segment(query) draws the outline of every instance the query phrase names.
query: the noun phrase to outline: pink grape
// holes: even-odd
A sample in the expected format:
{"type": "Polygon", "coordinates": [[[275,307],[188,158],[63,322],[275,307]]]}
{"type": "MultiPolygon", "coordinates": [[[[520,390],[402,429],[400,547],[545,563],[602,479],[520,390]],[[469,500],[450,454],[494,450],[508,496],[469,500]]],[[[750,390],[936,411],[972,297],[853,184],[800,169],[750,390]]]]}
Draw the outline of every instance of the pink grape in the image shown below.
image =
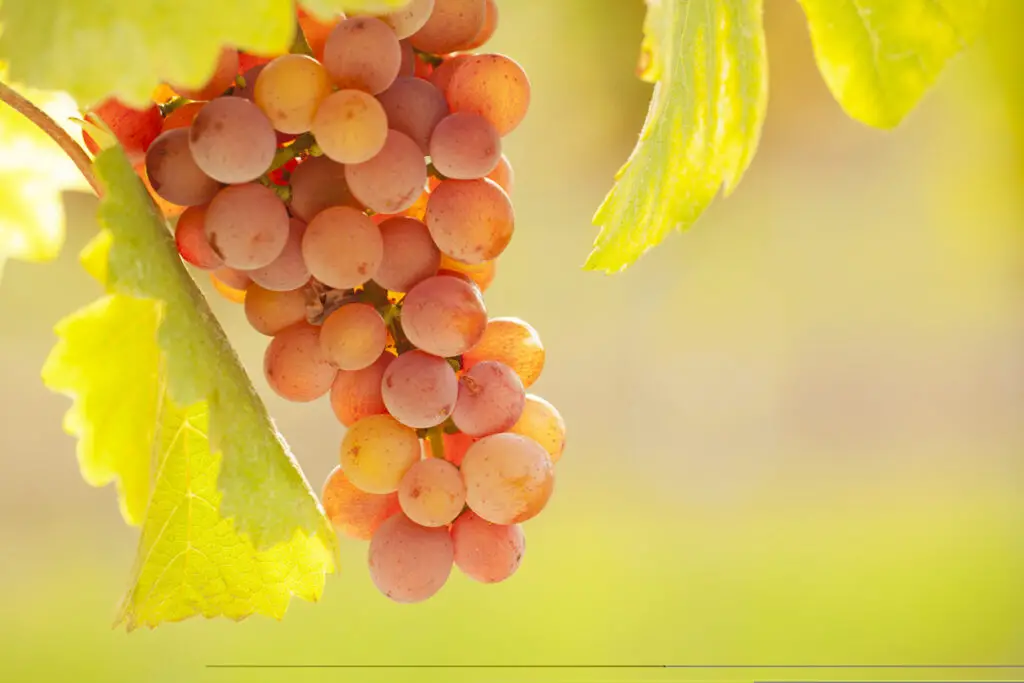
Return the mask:
{"type": "Polygon", "coordinates": [[[152,143],[146,153],[146,171],[151,187],[164,200],[180,206],[194,206],[208,203],[222,187],[221,183],[208,176],[197,164],[189,147],[189,129],[181,128],[169,130],[159,135],[152,143]]]}
{"type": "Polygon", "coordinates": [[[537,442],[518,434],[503,433],[484,437],[469,447],[461,464],[461,469],[467,489],[467,506],[488,522],[507,525],[524,522],[536,516],[546,506],[553,492],[554,482],[553,464],[547,452],[537,442]]]}
{"type": "Polygon", "coordinates": [[[448,461],[435,458],[417,461],[405,474],[398,489],[399,502],[404,513],[414,522],[426,527],[439,527],[448,525],[459,515],[465,504],[466,488],[458,468],[448,461]]]}
{"type": "Polygon", "coordinates": [[[448,580],[453,566],[453,545],[447,528],[428,528],[416,524],[403,514],[399,512],[386,520],[375,533],[369,545],[368,561],[370,575],[374,585],[386,596],[397,603],[416,603],[421,602],[437,594],[448,580]]]}
{"type": "Polygon", "coordinates": [[[420,51],[435,54],[446,54],[457,50],[463,45],[470,43],[484,27],[486,18],[486,0],[436,0],[433,11],[423,26],[409,38],[412,45],[420,51]]]}
{"type": "Polygon", "coordinates": [[[494,127],[486,120],[475,114],[463,112],[456,112],[446,117],[437,124],[430,139],[429,154],[434,165],[440,173],[449,178],[458,179],[476,179],[485,177],[497,168],[502,152],[501,139],[494,127]]]}
{"type": "Polygon", "coordinates": [[[401,59],[399,73],[399,78],[404,77],[411,77],[415,75],[417,62],[415,50],[407,40],[400,41],[401,55],[401,59]]]}
{"type": "Polygon", "coordinates": [[[198,114],[189,129],[189,146],[196,163],[208,176],[223,183],[236,184],[254,181],[270,168],[277,146],[277,137],[271,122],[253,102],[239,97],[221,97],[206,104],[198,114]]]}
{"type": "Polygon", "coordinates": [[[323,350],[332,363],[342,370],[355,371],[369,367],[382,355],[387,342],[387,330],[383,319],[373,306],[363,303],[351,303],[342,306],[327,317],[321,328],[320,339],[323,350]]]}
{"type": "Polygon", "coordinates": [[[205,232],[210,245],[223,259],[225,264],[233,268],[251,270],[267,266],[281,255],[289,239],[290,223],[286,207],[272,190],[257,183],[229,186],[220,191],[209,204],[206,215],[205,232]]]}
{"type": "Polygon", "coordinates": [[[368,416],[388,413],[382,395],[382,384],[385,371],[395,358],[391,353],[385,352],[369,367],[355,371],[339,371],[331,388],[330,401],[333,412],[342,425],[349,426],[368,416]]]}
{"type": "Polygon", "coordinates": [[[359,209],[363,209],[352,195],[345,179],[344,166],[325,156],[308,158],[300,163],[291,173],[290,182],[292,192],[289,204],[292,213],[307,223],[323,210],[333,206],[349,206],[359,209]]]}
{"type": "Polygon", "coordinates": [[[353,196],[367,207],[378,213],[395,214],[412,207],[423,192],[427,181],[426,163],[422,152],[416,143],[406,135],[395,130],[388,130],[384,145],[374,157],[361,163],[349,163],[345,168],[345,176],[353,196]]]}
{"type": "Polygon", "coordinates": [[[268,289],[275,291],[288,291],[297,289],[308,283],[311,276],[303,257],[301,247],[306,228],[306,223],[293,217],[290,221],[288,239],[283,250],[274,261],[264,267],[248,271],[249,275],[253,281],[268,289]]]}
{"type": "Polygon", "coordinates": [[[272,337],[287,328],[307,320],[306,307],[306,296],[304,290],[298,289],[287,291],[271,291],[252,281],[247,287],[244,308],[248,322],[257,332],[272,337]]]}
{"type": "Polygon", "coordinates": [[[363,213],[350,207],[336,206],[323,210],[308,224],[302,243],[303,256],[312,276],[327,286],[339,289],[353,288],[362,285],[375,275],[383,256],[383,241],[378,226],[363,213]]]}
{"type": "Polygon", "coordinates": [[[383,494],[372,494],[359,490],[348,480],[340,466],[335,466],[326,480],[322,490],[321,500],[326,515],[337,531],[354,540],[369,541],[373,535],[387,519],[400,511],[397,493],[383,494]]]}
{"type": "Polygon", "coordinates": [[[502,363],[494,361],[485,361],[476,365],[461,377],[458,398],[452,416],[455,425],[463,432],[472,436],[481,437],[510,430],[522,415],[525,404],[525,393],[522,382],[512,369],[502,363]]]}
{"type": "Polygon", "coordinates": [[[470,510],[463,513],[453,524],[450,531],[453,544],[455,565],[468,577],[481,583],[496,583],[506,580],[518,570],[525,552],[525,536],[521,525],[499,525],[486,521],[470,510]]]}
{"type": "Polygon", "coordinates": [[[424,280],[410,290],[402,302],[401,324],[403,330],[410,341],[420,349],[434,355],[445,357],[457,356],[472,348],[483,336],[487,323],[487,314],[482,295],[476,285],[453,276],[439,275],[424,280]]]}
{"type": "Polygon", "coordinates": [[[401,51],[398,39],[389,25],[374,17],[353,17],[342,21],[332,30],[325,44],[323,62],[334,83],[341,89],[358,89],[374,95],[388,88],[398,75],[401,61],[401,51]]]}
{"type": "Polygon", "coordinates": [[[205,218],[206,210],[205,206],[191,206],[184,211],[178,219],[175,229],[175,240],[177,249],[182,259],[203,270],[215,270],[223,265],[223,260],[211,247],[205,233],[205,218]]]}
{"type": "Polygon", "coordinates": [[[389,413],[403,424],[416,429],[433,427],[442,423],[451,415],[458,393],[458,380],[453,367],[444,359],[416,349],[402,354],[392,362],[383,375],[382,396],[389,413]]]}
{"type": "Polygon", "coordinates": [[[374,279],[381,286],[391,291],[405,293],[418,283],[437,274],[441,260],[441,254],[431,237],[429,231],[421,221],[408,217],[398,216],[383,221],[379,226],[383,241],[383,257],[374,279]]]}
{"type": "Polygon", "coordinates": [[[410,137],[420,148],[424,155],[429,154],[431,136],[437,126],[449,113],[448,104],[443,94],[430,82],[419,78],[403,76],[398,78],[389,89],[377,96],[386,113],[389,127],[410,137]]]}
{"type": "Polygon", "coordinates": [[[329,391],[337,372],[322,352],[319,341],[319,328],[302,321],[275,334],[264,355],[264,375],[272,390],[281,397],[292,402],[311,402],[323,396],[329,391]]]}
{"type": "Polygon", "coordinates": [[[502,254],[510,242],[514,231],[515,216],[513,208],[507,194],[493,181],[485,178],[473,180],[444,180],[436,187],[429,198],[424,221],[427,225],[435,242],[441,251],[456,260],[472,265],[495,259],[502,254]]]}
{"type": "Polygon", "coordinates": [[[397,491],[403,476],[422,456],[419,440],[414,430],[401,424],[390,415],[373,415],[362,419],[348,428],[342,441],[340,457],[342,468],[353,485],[366,493],[384,494],[397,491]]]}

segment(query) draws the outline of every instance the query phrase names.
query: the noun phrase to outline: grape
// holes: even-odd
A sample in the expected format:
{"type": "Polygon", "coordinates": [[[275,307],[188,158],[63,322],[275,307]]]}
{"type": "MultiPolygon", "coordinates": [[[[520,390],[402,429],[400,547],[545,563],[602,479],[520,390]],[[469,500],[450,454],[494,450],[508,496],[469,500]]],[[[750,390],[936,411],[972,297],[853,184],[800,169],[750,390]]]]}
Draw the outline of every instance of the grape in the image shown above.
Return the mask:
{"type": "Polygon", "coordinates": [[[457,432],[453,434],[444,433],[443,439],[445,450],[445,459],[451,462],[456,466],[460,466],[469,447],[479,439],[461,432],[457,432]]]}
{"type": "Polygon", "coordinates": [[[332,91],[331,81],[324,67],[312,57],[300,54],[288,54],[277,58],[265,66],[257,78],[254,94],[255,102],[269,119],[276,130],[286,133],[297,134],[309,131],[316,111],[320,104],[332,91]]]}
{"type": "Polygon", "coordinates": [[[430,139],[429,155],[433,164],[441,174],[449,178],[470,180],[485,177],[497,167],[501,157],[501,139],[494,127],[486,120],[476,114],[457,112],[448,116],[438,123],[430,139]]]}
{"type": "Polygon", "coordinates": [[[488,120],[502,137],[516,129],[525,117],[530,103],[530,82],[525,72],[517,62],[501,54],[482,54],[471,56],[458,66],[445,91],[451,110],[478,114],[488,120]]]}
{"type": "Polygon", "coordinates": [[[163,119],[162,128],[163,131],[172,130],[178,128],[186,128],[190,127],[195,118],[205,105],[205,102],[194,101],[185,103],[175,109],[163,119]]]}
{"type": "Polygon", "coordinates": [[[204,225],[206,210],[205,206],[195,206],[187,208],[181,215],[175,227],[175,239],[178,252],[184,260],[193,265],[204,270],[213,270],[223,266],[223,261],[210,245],[206,237],[204,225]]]}
{"type": "Polygon", "coordinates": [[[404,293],[420,282],[436,274],[441,260],[441,256],[426,227],[422,222],[412,218],[400,216],[390,218],[382,222],[379,226],[383,241],[383,257],[374,279],[381,286],[391,291],[404,293]]]}
{"type": "Polygon", "coordinates": [[[281,253],[269,265],[248,272],[252,280],[267,289],[275,291],[287,291],[300,288],[309,282],[311,276],[303,257],[301,245],[306,229],[306,223],[296,218],[291,218],[289,225],[289,231],[287,241],[281,253]]]}
{"type": "Polygon", "coordinates": [[[239,53],[233,48],[225,46],[221,51],[212,73],[202,87],[194,89],[172,85],[175,91],[185,98],[192,100],[212,100],[222,94],[230,87],[239,71],[239,53]]]}
{"type": "Polygon", "coordinates": [[[272,190],[257,183],[229,186],[220,191],[209,204],[206,215],[205,232],[210,244],[228,266],[244,270],[261,268],[270,264],[282,253],[289,238],[289,219],[286,207],[272,190]]]}
{"type": "Polygon", "coordinates": [[[189,129],[175,129],[164,132],[157,137],[147,151],[145,169],[150,185],[159,196],[168,201],[181,206],[201,205],[209,202],[220,189],[222,185],[204,173],[196,163],[189,146],[189,129]]]}
{"type": "Polygon", "coordinates": [[[513,317],[502,317],[490,320],[482,337],[476,345],[465,353],[463,357],[464,368],[468,369],[482,361],[498,361],[512,368],[522,381],[524,387],[528,388],[540,377],[545,363],[546,353],[537,330],[521,319],[513,317]]]}
{"type": "Polygon", "coordinates": [[[439,527],[449,525],[464,508],[466,491],[459,469],[448,461],[435,458],[417,461],[405,474],[398,489],[399,502],[402,510],[413,522],[426,527],[439,527]]]}
{"type": "Polygon", "coordinates": [[[431,73],[430,80],[441,93],[446,95],[452,77],[457,69],[468,59],[473,55],[467,54],[456,54],[448,57],[431,73]]]}
{"type": "Polygon", "coordinates": [[[486,176],[496,183],[511,197],[514,185],[514,171],[508,158],[502,154],[496,167],[486,176]]]}
{"type": "Polygon", "coordinates": [[[396,79],[390,88],[377,96],[386,113],[389,127],[410,137],[420,148],[424,155],[429,154],[429,147],[432,133],[438,124],[449,112],[447,101],[442,93],[430,82],[415,77],[403,76],[396,79]]]}
{"type": "Polygon", "coordinates": [[[247,320],[256,331],[267,336],[274,336],[290,326],[306,321],[306,293],[302,288],[289,291],[274,291],[266,289],[254,281],[247,286],[244,307],[247,320]]]}
{"type": "Polygon", "coordinates": [[[433,427],[442,423],[451,415],[458,393],[458,380],[453,368],[445,359],[417,350],[405,352],[394,360],[384,372],[382,386],[382,397],[388,412],[404,425],[416,429],[433,427]]]}
{"type": "Polygon", "coordinates": [[[332,206],[351,206],[355,208],[361,208],[351,193],[345,179],[344,166],[325,156],[308,158],[300,163],[292,173],[290,180],[291,188],[290,206],[292,213],[308,223],[323,210],[332,206]]]}
{"type": "Polygon", "coordinates": [[[557,410],[551,403],[540,397],[532,394],[527,394],[521,418],[507,431],[531,438],[545,448],[554,463],[558,462],[564,450],[566,442],[566,428],[564,420],[557,410]]]}
{"type": "Polygon", "coordinates": [[[454,424],[463,432],[472,436],[481,437],[507,431],[517,422],[523,413],[525,402],[525,392],[521,381],[512,369],[502,363],[494,361],[484,361],[474,366],[460,378],[459,394],[452,416],[454,424]]]}
{"type": "Polygon", "coordinates": [[[413,218],[421,222],[425,215],[427,204],[429,200],[430,192],[427,188],[424,188],[419,197],[412,206],[405,210],[400,215],[413,218]]]}
{"type": "Polygon", "coordinates": [[[480,288],[481,292],[485,292],[493,281],[496,273],[497,264],[496,260],[485,261],[479,264],[466,264],[455,260],[443,253],[437,274],[452,274],[466,278],[473,282],[480,288]]]}
{"type": "Polygon", "coordinates": [[[392,416],[384,414],[365,417],[348,428],[342,441],[340,458],[342,468],[353,485],[367,493],[384,494],[397,491],[403,476],[422,457],[419,440],[414,430],[400,423],[392,416]]]}
{"type": "Polygon", "coordinates": [[[520,525],[500,525],[490,523],[471,511],[465,511],[453,524],[450,531],[453,544],[455,565],[468,577],[481,583],[495,583],[503,581],[512,576],[520,566],[525,550],[525,536],[520,525]]]}
{"type": "Polygon", "coordinates": [[[383,319],[373,306],[362,303],[351,303],[341,307],[329,315],[322,325],[320,337],[321,345],[325,354],[340,370],[357,371],[371,366],[381,355],[387,342],[387,330],[383,319]]]}
{"type": "Polygon", "coordinates": [[[223,183],[238,184],[255,180],[270,168],[277,146],[277,139],[271,122],[254,103],[239,97],[221,97],[206,104],[196,117],[190,129],[189,146],[196,163],[207,175],[223,183]]]}
{"type": "Polygon", "coordinates": [[[481,30],[471,42],[459,48],[462,51],[470,51],[478,49],[488,42],[493,36],[497,29],[499,17],[496,0],[486,0],[486,11],[484,25],[481,30]]]}
{"type": "Polygon", "coordinates": [[[486,0],[435,0],[434,10],[421,29],[408,38],[414,47],[423,52],[434,54],[446,54],[457,50],[463,45],[471,42],[484,27],[486,16],[486,0]]]}
{"type": "Polygon", "coordinates": [[[378,528],[390,517],[400,511],[397,493],[383,494],[372,494],[361,491],[348,480],[340,466],[335,466],[327,478],[323,487],[321,499],[326,515],[337,531],[354,540],[369,541],[378,528]]]}
{"type": "Polygon", "coordinates": [[[244,303],[246,296],[246,288],[250,282],[249,277],[243,272],[223,266],[210,273],[210,280],[218,294],[230,302],[238,304],[244,303]]]}
{"type": "Polygon", "coordinates": [[[418,145],[409,137],[395,130],[388,130],[384,147],[371,159],[362,163],[351,163],[345,167],[346,180],[354,197],[367,207],[379,213],[397,213],[411,207],[423,191],[427,178],[426,165],[423,154],[418,145]]]}
{"type": "Polygon", "coordinates": [[[385,352],[369,367],[355,371],[339,371],[331,389],[330,400],[333,412],[341,424],[349,426],[370,415],[386,414],[387,409],[383,401],[381,390],[384,372],[395,358],[391,353],[385,352]]]}
{"type": "Polygon", "coordinates": [[[432,193],[426,210],[425,221],[435,242],[442,252],[459,261],[470,264],[477,264],[497,258],[507,247],[513,235],[515,219],[513,207],[506,193],[493,181],[485,178],[473,180],[443,180],[432,193]]]}
{"type": "Polygon", "coordinates": [[[319,61],[323,61],[324,48],[331,33],[338,23],[346,17],[341,13],[333,20],[323,21],[299,8],[298,15],[298,20],[300,27],[314,57],[319,61]]]}
{"type": "Polygon", "coordinates": [[[418,348],[431,354],[444,357],[458,356],[473,347],[481,338],[487,325],[485,304],[478,288],[473,284],[452,276],[434,276],[419,283],[408,292],[402,303],[401,324],[406,336],[418,348]]]}
{"type": "Polygon", "coordinates": [[[422,527],[409,520],[403,513],[397,513],[383,523],[370,541],[368,557],[369,571],[373,583],[385,596],[398,603],[418,603],[432,597],[443,587],[451,573],[453,562],[453,545],[447,529],[422,527]]]}
{"type": "Polygon", "coordinates": [[[397,77],[401,62],[401,49],[395,33],[386,23],[375,17],[355,17],[341,21],[332,31],[324,47],[323,63],[335,84],[340,88],[361,90],[374,95],[387,89],[397,77]]]}
{"type": "Polygon", "coordinates": [[[401,55],[399,74],[398,78],[415,76],[418,62],[414,48],[405,40],[400,41],[401,55]]]}
{"type": "Polygon", "coordinates": [[[311,402],[326,394],[330,389],[337,371],[322,352],[319,341],[319,328],[302,321],[285,329],[274,336],[267,348],[264,357],[264,374],[269,385],[276,394],[287,400],[295,402],[311,402]]]}
{"type": "Polygon", "coordinates": [[[330,95],[323,100],[314,117],[311,130],[324,154],[334,161],[345,164],[354,164],[370,160],[381,151],[388,137],[387,117],[383,108],[376,98],[357,90],[341,90],[330,95]]]}
{"type": "Polygon", "coordinates": [[[401,9],[392,12],[381,17],[384,22],[390,26],[399,39],[405,39],[420,30],[427,21],[434,8],[435,0],[412,0],[401,9]]]}
{"type": "Polygon", "coordinates": [[[524,522],[534,517],[545,507],[553,492],[554,480],[553,463],[544,448],[532,440],[519,434],[501,433],[482,438],[468,449],[460,466],[467,488],[467,503],[470,509],[487,521],[497,524],[511,524],[524,522]]]}
{"type": "Polygon", "coordinates": [[[338,289],[354,288],[363,284],[375,275],[383,256],[383,241],[378,227],[371,219],[361,212],[350,207],[336,206],[323,210],[308,224],[302,245],[303,256],[312,276],[327,286],[338,289]]]}
{"type": "MultiPolygon", "coordinates": [[[[92,115],[99,119],[109,128],[133,164],[144,159],[147,150],[162,131],[163,121],[158,107],[154,105],[143,109],[139,109],[127,106],[112,97],[90,111],[92,115]]],[[[100,148],[86,130],[83,134],[83,140],[89,150],[94,154],[99,154],[100,148]]]]}
{"type": "Polygon", "coordinates": [[[181,215],[187,207],[175,204],[168,201],[155,192],[150,182],[146,171],[145,162],[134,165],[133,169],[138,176],[143,182],[150,196],[163,216],[168,219],[170,219],[181,215]]]}

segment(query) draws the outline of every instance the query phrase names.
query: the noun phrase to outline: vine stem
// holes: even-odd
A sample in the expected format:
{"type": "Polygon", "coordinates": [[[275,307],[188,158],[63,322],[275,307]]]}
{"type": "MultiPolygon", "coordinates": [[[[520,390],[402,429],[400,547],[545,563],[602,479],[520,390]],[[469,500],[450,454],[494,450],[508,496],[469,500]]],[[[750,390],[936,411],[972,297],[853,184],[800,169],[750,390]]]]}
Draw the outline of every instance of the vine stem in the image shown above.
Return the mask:
{"type": "Polygon", "coordinates": [[[439,459],[445,459],[445,451],[443,439],[443,428],[440,426],[430,428],[427,433],[427,439],[431,446],[432,456],[439,459]]]}
{"type": "Polygon", "coordinates": [[[0,81],[0,99],[26,118],[55,141],[76,166],[97,195],[102,196],[104,190],[95,175],[91,158],[83,148],[61,127],[48,115],[27,99],[4,83],[0,81]]]}

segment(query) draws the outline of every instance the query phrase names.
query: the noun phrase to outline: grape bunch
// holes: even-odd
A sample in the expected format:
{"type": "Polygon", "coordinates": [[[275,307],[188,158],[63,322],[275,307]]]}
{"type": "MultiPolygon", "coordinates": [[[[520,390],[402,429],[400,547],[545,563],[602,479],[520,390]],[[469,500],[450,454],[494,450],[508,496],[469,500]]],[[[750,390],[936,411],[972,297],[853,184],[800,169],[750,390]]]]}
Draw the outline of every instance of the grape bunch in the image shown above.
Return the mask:
{"type": "Polygon", "coordinates": [[[530,82],[519,64],[505,55],[479,51],[497,29],[495,0],[413,0],[387,15],[339,15],[327,22],[298,11],[299,49],[280,55],[252,55],[224,47],[214,73],[201,90],[162,85],[148,110],[138,111],[111,100],[92,112],[119,139],[165,215],[175,219],[174,237],[182,260],[208,274],[219,293],[243,306],[251,327],[270,338],[262,364],[268,385],[282,398],[302,404],[328,397],[335,416],[346,428],[338,463],[322,487],[322,506],[340,534],[368,542],[369,572],[379,590],[397,603],[423,602],[441,589],[455,567],[473,580],[491,584],[507,579],[519,568],[526,547],[522,524],[540,514],[553,494],[554,467],[565,447],[565,422],[551,403],[529,392],[544,367],[545,351],[536,329],[516,317],[489,317],[483,296],[514,233],[513,171],[501,143],[525,118],[530,100],[530,82]]]}

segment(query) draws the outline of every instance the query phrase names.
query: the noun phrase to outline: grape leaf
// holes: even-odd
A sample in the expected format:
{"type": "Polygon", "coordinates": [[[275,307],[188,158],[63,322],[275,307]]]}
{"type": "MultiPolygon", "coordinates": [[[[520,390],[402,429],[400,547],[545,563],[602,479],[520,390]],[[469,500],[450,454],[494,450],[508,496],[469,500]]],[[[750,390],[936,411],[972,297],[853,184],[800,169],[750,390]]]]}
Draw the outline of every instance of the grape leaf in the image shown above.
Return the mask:
{"type": "MultiPolygon", "coordinates": [[[[0,8],[0,59],[9,61],[12,77],[33,87],[66,91],[85,109],[113,95],[130,105],[146,106],[154,89],[163,81],[189,88],[200,88],[211,75],[222,45],[232,45],[256,54],[279,54],[287,51],[293,39],[296,25],[292,0],[176,0],[172,2],[153,2],[114,0],[4,0],[0,8]]],[[[305,4],[322,16],[330,10],[372,10],[401,5],[404,0],[311,0],[305,4]]]]}
{"type": "Polygon", "coordinates": [[[315,16],[325,19],[339,12],[350,13],[383,14],[406,5],[412,0],[300,0],[303,7],[315,16]]]}
{"type": "Polygon", "coordinates": [[[735,188],[749,164],[758,145],[767,101],[767,74],[761,0],[649,0],[643,47],[646,64],[642,77],[656,83],[648,114],[637,144],[625,165],[618,172],[615,185],[593,218],[600,231],[584,268],[612,272],[624,270],[673,231],[687,229],[698,219],[722,187],[726,196],[735,188]]]}
{"type": "Polygon", "coordinates": [[[849,116],[870,126],[887,129],[897,126],[916,105],[936,80],[946,63],[968,45],[981,30],[988,0],[800,0],[808,20],[816,62],[831,92],[849,116]]]}

